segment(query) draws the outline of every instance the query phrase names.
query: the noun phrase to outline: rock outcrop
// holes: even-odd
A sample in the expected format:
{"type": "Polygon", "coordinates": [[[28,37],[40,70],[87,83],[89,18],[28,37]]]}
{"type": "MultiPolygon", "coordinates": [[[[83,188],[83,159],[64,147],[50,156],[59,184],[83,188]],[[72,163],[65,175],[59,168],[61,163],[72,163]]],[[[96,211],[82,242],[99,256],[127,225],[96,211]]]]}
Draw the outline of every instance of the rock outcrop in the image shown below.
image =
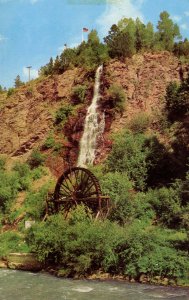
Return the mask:
{"type": "MultiPolygon", "coordinates": [[[[67,70],[67,71],[60,75],[51,76],[44,79],[40,79],[33,81],[18,89],[0,105],[0,153],[9,155],[15,158],[20,157],[27,158],[33,149],[42,144],[53,127],[54,117],[55,113],[62,103],[71,103],[71,96],[72,88],[77,84],[82,84],[88,80],[87,100],[84,106],[78,109],[76,113],[71,116],[60,131],[59,139],[64,136],[64,151],[61,155],[67,164],[75,165],[79,150],[79,142],[82,134],[84,121],[86,112],[86,107],[92,98],[92,94],[93,80],[87,78],[88,74],[79,69],[67,70]]],[[[189,68],[182,65],[176,57],[166,51],[154,54],[148,53],[134,56],[124,62],[112,60],[104,67],[101,90],[102,94],[100,109],[105,115],[105,131],[103,137],[99,140],[98,145],[96,163],[104,159],[111,148],[111,144],[109,132],[119,131],[137,112],[144,111],[155,117],[164,105],[164,97],[167,84],[171,81],[180,81],[185,77],[189,68]],[[122,86],[126,96],[125,110],[121,116],[119,114],[112,116],[110,112],[106,106],[103,107],[107,99],[107,89],[113,82],[122,86]]],[[[47,158],[47,163],[50,167],[60,169],[52,162],[51,158],[47,158]]],[[[59,157],[57,161],[61,161],[61,157],[59,157]]]]}

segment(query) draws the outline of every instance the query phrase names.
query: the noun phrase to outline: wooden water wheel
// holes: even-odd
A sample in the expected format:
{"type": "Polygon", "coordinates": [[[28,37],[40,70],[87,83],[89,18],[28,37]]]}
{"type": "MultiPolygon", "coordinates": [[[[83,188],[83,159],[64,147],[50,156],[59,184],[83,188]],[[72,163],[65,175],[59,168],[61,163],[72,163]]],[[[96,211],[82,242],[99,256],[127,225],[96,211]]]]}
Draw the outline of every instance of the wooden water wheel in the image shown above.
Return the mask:
{"type": "Polygon", "coordinates": [[[87,169],[80,167],[75,167],[70,169],[69,169],[62,174],[58,180],[55,189],[53,198],[51,202],[51,207],[53,203],[53,209],[55,213],[61,210],[67,216],[70,210],[74,207],[80,204],[83,204],[91,210],[95,217],[106,217],[108,213],[109,209],[109,197],[105,196],[102,196],[100,187],[99,183],[97,179],[92,172],[87,169]]]}

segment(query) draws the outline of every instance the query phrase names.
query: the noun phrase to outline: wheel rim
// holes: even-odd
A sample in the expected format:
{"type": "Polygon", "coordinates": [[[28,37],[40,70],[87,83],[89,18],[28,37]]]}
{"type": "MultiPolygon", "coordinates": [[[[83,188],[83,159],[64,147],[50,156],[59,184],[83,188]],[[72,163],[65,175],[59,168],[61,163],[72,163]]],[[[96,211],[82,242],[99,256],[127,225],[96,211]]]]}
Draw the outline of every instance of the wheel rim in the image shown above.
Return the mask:
{"type": "Polygon", "coordinates": [[[96,177],[87,169],[79,167],[75,167],[65,171],[62,175],[58,180],[56,185],[54,194],[55,210],[58,211],[62,209],[67,214],[71,208],[77,205],[82,204],[86,205],[90,209],[91,209],[93,213],[97,214],[101,209],[101,201],[100,199],[101,191],[99,183],[96,177]]]}

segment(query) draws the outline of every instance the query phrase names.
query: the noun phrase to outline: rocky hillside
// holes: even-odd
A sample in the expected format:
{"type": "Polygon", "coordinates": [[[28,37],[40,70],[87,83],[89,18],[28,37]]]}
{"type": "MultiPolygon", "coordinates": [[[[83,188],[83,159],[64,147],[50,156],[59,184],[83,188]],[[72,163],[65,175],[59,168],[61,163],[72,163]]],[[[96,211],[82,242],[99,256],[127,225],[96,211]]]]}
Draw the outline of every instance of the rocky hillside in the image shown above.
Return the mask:
{"type": "MultiPolygon", "coordinates": [[[[75,164],[77,159],[79,143],[83,129],[83,125],[86,112],[86,108],[92,98],[92,94],[94,79],[94,74],[86,73],[80,69],[74,69],[67,71],[60,75],[37,79],[16,90],[8,97],[1,100],[0,113],[0,153],[9,155],[13,160],[18,158],[27,159],[33,149],[38,148],[47,154],[47,158],[46,163],[57,176],[67,164],[75,164]],[[55,114],[64,105],[71,105],[75,108],[63,126],[55,126],[55,114]],[[87,86],[86,99],[84,103],[77,105],[73,104],[72,93],[73,87],[79,84],[84,84],[87,86]],[[56,142],[60,145],[58,152],[55,157],[49,147],[44,147],[44,142],[49,136],[49,134],[53,134],[56,142]]],[[[97,152],[97,162],[105,157],[111,146],[109,135],[112,131],[116,131],[123,127],[138,112],[144,111],[151,115],[155,124],[157,115],[163,106],[163,100],[167,84],[171,81],[179,81],[185,77],[189,69],[187,66],[183,66],[176,57],[167,52],[162,52],[158,54],[152,54],[148,53],[141,55],[136,55],[132,58],[122,62],[115,60],[111,60],[104,68],[102,79],[101,93],[102,95],[100,109],[105,112],[106,126],[103,140],[99,144],[99,149],[97,152]],[[120,114],[112,116],[107,104],[108,100],[107,89],[113,82],[123,87],[126,97],[125,109],[121,117],[120,114]]]]}

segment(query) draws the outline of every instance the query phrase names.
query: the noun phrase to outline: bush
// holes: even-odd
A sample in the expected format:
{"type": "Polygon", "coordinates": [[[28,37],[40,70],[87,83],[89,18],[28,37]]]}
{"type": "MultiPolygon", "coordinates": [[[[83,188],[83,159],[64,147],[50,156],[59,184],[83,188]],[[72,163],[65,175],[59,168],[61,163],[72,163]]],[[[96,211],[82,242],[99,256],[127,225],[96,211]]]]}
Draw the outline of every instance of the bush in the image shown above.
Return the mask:
{"type": "Polygon", "coordinates": [[[9,88],[7,92],[7,98],[14,94],[15,90],[14,88],[9,88]]]}
{"type": "Polygon", "coordinates": [[[59,151],[61,149],[62,145],[60,143],[56,142],[52,134],[50,134],[46,139],[42,147],[42,149],[53,149],[55,151],[59,151]]]}
{"type": "Polygon", "coordinates": [[[148,114],[144,112],[141,112],[139,113],[135,116],[134,117],[130,122],[129,124],[129,128],[135,133],[144,133],[149,126],[151,121],[149,116],[148,114]]]}
{"type": "Polygon", "coordinates": [[[90,219],[83,209],[78,208],[71,212],[71,220],[65,220],[60,214],[49,217],[46,222],[34,225],[29,231],[27,235],[27,240],[33,251],[37,252],[38,258],[42,261],[58,265],[63,271],[64,276],[84,275],[93,273],[99,269],[103,272],[109,272],[113,274],[121,274],[129,276],[138,280],[141,274],[146,274],[151,277],[156,276],[168,277],[173,279],[186,277],[189,270],[189,263],[187,257],[187,252],[175,250],[173,244],[173,235],[167,230],[152,226],[145,222],[135,221],[130,225],[123,227],[117,225],[106,220],[104,222],[90,219]]]}
{"type": "Polygon", "coordinates": [[[6,158],[4,157],[0,157],[0,171],[5,170],[6,160],[6,158]]]}
{"type": "Polygon", "coordinates": [[[158,229],[157,227],[142,227],[140,222],[135,222],[127,229],[125,241],[120,252],[120,259],[125,267],[124,272],[125,274],[135,278],[138,278],[140,274],[148,274],[150,277],[157,276],[173,278],[173,279],[186,277],[189,269],[189,265],[186,252],[176,251],[169,241],[169,232],[165,230],[158,229]]]}
{"type": "Polygon", "coordinates": [[[36,150],[33,150],[30,156],[27,161],[27,162],[32,169],[35,168],[39,167],[39,166],[43,165],[44,161],[45,161],[45,157],[39,150],[35,149],[36,150]]]}
{"type": "Polygon", "coordinates": [[[126,97],[125,93],[122,87],[116,84],[113,84],[109,87],[108,92],[108,96],[111,109],[112,107],[116,112],[123,113],[125,105],[126,97]]]}
{"type": "Polygon", "coordinates": [[[4,212],[5,211],[8,210],[10,205],[11,205],[12,200],[16,198],[18,191],[20,188],[20,184],[18,176],[16,173],[9,173],[1,171],[0,174],[0,206],[4,212]]]}
{"type": "Polygon", "coordinates": [[[147,164],[146,162],[147,150],[143,148],[144,143],[145,139],[145,136],[141,134],[134,135],[128,132],[129,131],[124,131],[115,137],[113,145],[112,150],[108,158],[107,163],[108,170],[114,172],[116,171],[121,172],[126,172],[130,180],[134,183],[134,187],[138,188],[138,189],[142,190],[146,187],[147,173],[147,164]]]}
{"type": "Polygon", "coordinates": [[[128,178],[134,183],[133,187],[141,190],[145,190],[148,186],[152,187],[164,184],[170,183],[171,180],[177,176],[178,165],[175,163],[176,161],[173,156],[173,155],[168,152],[164,145],[160,143],[156,136],[150,136],[148,137],[140,133],[134,134],[128,131],[123,131],[116,135],[113,143],[112,150],[108,157],[106,164],[109,171],[113,172],[117,171],[127,173],[128,178]]]}
{"type": "Polygon", "coordinates": [[[19,190],[28,190],[31,184],[31,172],[28,164],[24,163],[17,162],[14,166],[13,169],[18,176],[18,180],[20,185],[19,190]]]}
{"type": "Polygon", "coordinates": [[[111,202],[111,206],[112,206],[109,218],[114,221],[116,221],[120,223],[121,224],[131,221],[134,216],[134,204],[131,189],[132,191],[132,184],[128,179],[128,177],[126,173],[120,173],[117,172],[113,173],[108,173],[104,174],[100,180],[102,191],[104,195],[108,195],[110,198],[111,202]]]}
{"type": "Polygon", "coordinates": [[[166,98],[165,96],[166,104],[166,112],[167,110],[169,120],[173,122],[185,116],[189,111],[189,76],[188,74],[188,78],[183,81],[180,86],[175,82],[171,82],[168,86],[166,92],[166,98]]]}
{"type": "Polygon", "coordinates": [[[9,253],[14,252],[29,252],[29,249],[27,245],[23,239],[18,233],[10,231],[6,231],[6,232],[0,234],[1,245],[0,250],[0,258],[2,258],[8,255],[9,253]]]}
{"type": "Polygon", "coordinates": [[[84,103],[85,98],[86,96],[87,86],[85,85],[78,85],[74,87],[72,93],[72,95],[71,95],[73,103],[76,104],[84,103]]]}
{"type": "Polygon", "coordinates": [[[24,205],[25,206],[25,210],[28,218],[31,218],[35,220],[40,220],[45,214],[46,201],[49,188],[49,185],[47,184],[40,188],[40,190],[36,192],[32,191],[27,194],[24,205]]]}
{"type": "Polygon", "coordinates": [[[85,220],[81,220],[80,216],[79,222],[75,215],[75,221],[71,220],[70,222],[63,219],[62,215],[55,215],[48,218],[47,222],[32,227],[28,233],[27,240],[32,249],[37,252],[38,258],[42,261],[50,261],[53,263],[57,263],[66,270],[67,275],[73,276],[75,274],[86,274],[98,269],[108,264],[115,259],[113,251],[114,246],[119,240],[120,235],[122,234],[122,230],[120,228],[120,234],[116,234],[118,226],[110,223],[109,221],[103,222],[93,221],[85,215],[85,220]]]}
{"type": "Polygon", "coordinates": [[[65,121],[70,114],[72,113],[73,107],[70,105],[65,105],[60,108],[59,109],[56,113],[55,118],[55,123],[56,125],[60,124],[60,123],[65,121]]]}
{"type": "Polygon", "coordinates": [[[53,148],[55,144],[55,141],[53,135],[49,135],[46,139],[43,145],[43,148],[48,149],[53,148]]]}
{"type": "Polygon", "coordinates": [[[182,212],[179,192],[174,188],[171,187],[169,188],[164,187],[159,189],[154,190],[150,190],[147,194],[148,202],[151,203],[151,204],[154,209],[155,210],[157,219],[159,222],[171,227],[175,227],[178,228],[181,221],[181,212],[182,212]]]}
{"type": "Polygon", "coordinates": [[[47,175],[47,173],[45,169],[43,168],[45,167],[40,166],[32,170],[31,174],[31,178],[34,180],[40,179],[43,175],[47,175]]]}

